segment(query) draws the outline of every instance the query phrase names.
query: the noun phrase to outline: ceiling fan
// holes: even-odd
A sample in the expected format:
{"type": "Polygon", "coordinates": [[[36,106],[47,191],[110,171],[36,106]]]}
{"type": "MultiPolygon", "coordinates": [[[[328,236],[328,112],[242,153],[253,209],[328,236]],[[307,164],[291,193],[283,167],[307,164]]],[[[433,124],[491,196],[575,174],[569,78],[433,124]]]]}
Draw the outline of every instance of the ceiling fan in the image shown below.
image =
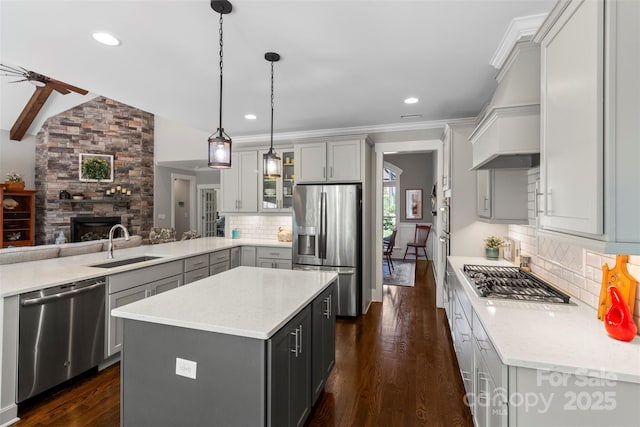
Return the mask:
{"type": "Polygon", "coordinates": [[[52,92],[54,90],[63,95],[73,92],[83,95],[87,95],[88,91],[33,71],[30,71],[22,67],[14,67],[0,64],[0,76],[19,78],[9,83],[17,83],[26,81],[34,85],[36,88],[34,93],[10,130],[10,139],[20,141],[52,92]]]}

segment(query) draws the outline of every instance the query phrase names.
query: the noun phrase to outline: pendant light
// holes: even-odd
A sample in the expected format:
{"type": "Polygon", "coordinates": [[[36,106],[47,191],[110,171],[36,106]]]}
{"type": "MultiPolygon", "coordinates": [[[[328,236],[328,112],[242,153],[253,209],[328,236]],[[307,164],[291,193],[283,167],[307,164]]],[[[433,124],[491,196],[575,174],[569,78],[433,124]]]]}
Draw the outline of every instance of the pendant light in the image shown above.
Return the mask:
{"type": "Polygon", "coordinates": [[[224,131],[222,124],[222,100],[223,78],[223,15],[232,12],[232,4],[228,1],[219,1],[211,0],[211,8],[219,14],[219,66],[220,70],[219,107],[219,126],[216,132],[208,138],[208,166],[212,168],[225,169],[231,167],[231,150],[232,140],[224,131]]]}
{"type": "Polygon", "coordinates": [[[281,158],[276,153],[273,148],[273,127],[274,105],[274,62],[280,61],[280,54],[272,52],[267,52],[265,55],[265,59],[271,63],[271,121],[270,144],[269,152],[263,155],[263,174],[265,178],[277,178],[281,176],[281,164],[282,166],[281,158]]]}

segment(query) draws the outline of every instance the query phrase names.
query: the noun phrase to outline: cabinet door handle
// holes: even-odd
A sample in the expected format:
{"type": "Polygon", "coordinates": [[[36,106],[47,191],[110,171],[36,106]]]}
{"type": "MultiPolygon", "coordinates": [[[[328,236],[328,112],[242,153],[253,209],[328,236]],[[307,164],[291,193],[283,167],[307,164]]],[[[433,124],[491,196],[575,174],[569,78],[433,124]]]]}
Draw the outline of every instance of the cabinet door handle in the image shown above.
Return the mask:
{"type": "Polygon", "coordinates": [[[294,336],[294,347],[291,351],[295,356],[297,359],[298,355],[298,328],[296,328],[295,331],[294,331],[289,334],[294,336]]]}
{"type": "Polygon", "coordinates": [[[539,197],[544,195],[544,193],[540,192],[540,182],[536,180],[535,184],[534,201],[534,213],[536,217],[539,213],[544,213],[544,211],[540,209],[539,202],[539,197]]]}
{"type": "Polygon", "coordinates": [[[299,328],[299,345],[298,354],[302,354],[303,353],[302,340],[302,334],[303,330],[302,323],[299,328]]]}
{"type": "Polygon", "coordinates": [[[333,177],[333,168],[331,165],[330,170],[330,177],[333,177]]]}
{"type": "Polygon", "coordinates": [[[326,178],[326,167],[323,167],[323,178],[326,178]]]}
{"type": "Polygon", "coordinates": [[[488,199],[488,197],[485,197],[484,200],[484,210],[487,211],[488,209],[487,205],[488,199]]]}
{"type": "Polygon", "coordinates": [[[330,297],[328,297],[324,299],[324,303],[326,303],[326,307],[324,313],[323,313],[326,318],[330,318],[330,297]]]}

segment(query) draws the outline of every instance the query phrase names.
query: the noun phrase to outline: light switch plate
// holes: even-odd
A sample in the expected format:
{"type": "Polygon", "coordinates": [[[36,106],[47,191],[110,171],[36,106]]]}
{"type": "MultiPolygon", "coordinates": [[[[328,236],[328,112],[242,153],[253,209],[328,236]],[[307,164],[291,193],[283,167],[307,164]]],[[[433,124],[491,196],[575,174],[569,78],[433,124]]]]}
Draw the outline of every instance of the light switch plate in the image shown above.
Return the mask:
{"type": "Polygon", "coordinates": [[[184,359],[180,358],[176,358],[176,375],[177,375],[193,379],[196,379],[197,362],[184,359]]]}

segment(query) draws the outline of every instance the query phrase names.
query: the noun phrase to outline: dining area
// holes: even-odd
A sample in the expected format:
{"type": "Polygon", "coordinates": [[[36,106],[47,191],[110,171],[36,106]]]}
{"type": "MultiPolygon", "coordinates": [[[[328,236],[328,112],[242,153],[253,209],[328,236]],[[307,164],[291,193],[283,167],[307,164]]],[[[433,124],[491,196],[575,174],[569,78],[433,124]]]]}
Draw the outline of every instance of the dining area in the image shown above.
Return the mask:
{"type": "Polygon", "coordinates": [[[416,266],[418,259],[424,259],[429,263],[429,254],[428,247],[431,228],[431,224],[409,224],[412,226],[407,230],[406,224],[400,223],[398,227],[394,227],[383,239],[383,285],[409,286],[413,286],[416,266]]]}

